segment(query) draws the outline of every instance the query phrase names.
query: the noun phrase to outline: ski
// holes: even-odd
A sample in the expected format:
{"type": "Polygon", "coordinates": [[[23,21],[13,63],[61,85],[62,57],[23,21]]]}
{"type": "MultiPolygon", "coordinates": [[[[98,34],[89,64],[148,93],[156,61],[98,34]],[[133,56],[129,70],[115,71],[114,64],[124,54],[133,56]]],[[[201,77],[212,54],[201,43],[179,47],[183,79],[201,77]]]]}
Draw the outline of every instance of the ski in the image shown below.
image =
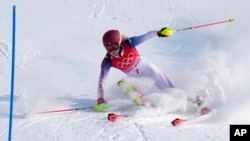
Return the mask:
{"type": "Polygon", "coordinates": [[[123,82],[122,80],[118,82],[118,86],[120,86],[123,90],[123,91],[129,95],[135,102],[136,103],[140,106],[144,105],[143,104],[143,99],[142,101],[143,96],[144,95],[139,92],[133,87],[128,84],[124,81],[123,82]]]}
{"type": "MultiPolygon", "coordinates": [[[[136,103],[140,106],[143,106],[145,101],[146,100],[144,95],[139,92],[133,87],[124,81],[122,80],[118,82],[118,86],[122,88],[123,91],[131,97],[134,101],[136,103]]],[[[186,124],[190,124],[197,123],[201,121],[209,118],[211,109],[210,109],[206,107],[201,110],[200,111],[198,116],[188,119],[180,118],[176,118],[170,123],[174,126],[177,126],[186,124]]],[[[111,122],[115,122],[122,118],[127,118],[130,116],[126,115],[121,115],[113,113],[109,113],[108,116],[108,120],[111,122]]],[[[151,104],[152,108],[153,107],[155,106],[151,104]]]]}
{"type": "Polygon", "coordinates": [[[120,119],[122,118],[126,118],[130,116],[126,115],[122,115],[114,113],[109,113],[107,119],[111,122],[115,122],[120,119]]]}
{"type": "MultiPolygon", "coordinates": [[[[187,119],[183,118],[175,118],[171,123],[173,126],[188,125],[196,124],[211,118],[212,114],[211,110],[207,109],[209,108],[204,108],[207,112],[205,114],[201,114],[197,116],[190,118],[187,119]]],[[[121,120],[126,120],[124,121],[131,119],[131,120],[136,119],[138,119],[138,116],[137,118],[133,118],[133,116],[121,114],[113,113],[108,113],[107,119],[109,120],[107,121],[113,122],[111,123],[117,122],[121,120]]]]}
{"type": "Polygon", "coordinates": [[[175,119],[170,123],[174,126],[177,126],[187,121],[186,119],[179,118],[177,118],[175,119]]]}
{"type": "Polygon", "coordinates": [[[108,113],[107,119],[109,120],[107,121],[113,122],[111,123],[122,121],[127,121],[138,120],[148,118],[155,118],[153,117],[136,117],[132,115],[121,114],[113,113],[108,113]]]}
{"type": "Polygon", "coordinates": [[[209,119],[211,116],[211,109],[210,109],[206,107],[204,108],[200,111],[200,112],[198,116],[191,118],[187,119],[181,118],[175,118],[171,123],[173,126],[186,125],[192,124],[199,123],[202,121],[209,119]]]}

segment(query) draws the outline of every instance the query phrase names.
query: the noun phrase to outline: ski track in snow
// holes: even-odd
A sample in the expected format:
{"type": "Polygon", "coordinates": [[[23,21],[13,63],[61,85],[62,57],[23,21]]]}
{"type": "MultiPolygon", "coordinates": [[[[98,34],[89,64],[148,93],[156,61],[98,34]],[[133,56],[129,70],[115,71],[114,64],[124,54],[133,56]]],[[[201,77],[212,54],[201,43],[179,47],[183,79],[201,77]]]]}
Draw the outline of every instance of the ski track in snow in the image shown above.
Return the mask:
{"type": "MultiPolygon", "coordinates": [[[[239,86],[234,82],[242,82],[239,84],[249,84],[246,76],[239,76],[246,74],[241,70],[249,69],[249,65],[243,61],[249,59],[244,56],[249,49],[243,48],[249,44],[243,40],[250,32],[248,27],[249,23],[245,22],[242,17],[249,19],[249,15],[244,12],[248,10],[247,3],[229,2],[224,0],[219,2],[204,0],[200,1],[170,0],[165,1],[161,0],[149,1],[151,0],[125,1],[108,0],[86,1],[69,1],[47,0],[41,1],[26,0],[18,2],[13,1],[17,7],[17,32],[16,61],[16,84],[14,106],[13,141],[97,141],[156,141],[167,140],[179,141],[183,140],[224,141],[229,140],[229,124],[250,124],[248,94],[243,93],[250,90],[244,86],[240,86],[241,90],[233,88],[239,86]],[[113,123],[107,120],[107,113],[100,113],[89,110],[77,111],[66,114],[56,114],[34,115],[22,118],[19,113],[31,113],[51,109],[57,109],[61,107],[83,107],[95,104],[96,100],[96,86],[98,78],[101,59],[104,57],[105,51],[102,47],[101,37],[104,32],[111,28],[116,28],[128,35],[139,35],[151,30],[159,29],[165,26],[178,29],[206,23],[226,18],[231,18],[231,16],[239,16],[234,23],[219,25],[177,33],[170,38],[164,39],[153,39],[137,47],[146,57],[158,66],[162,68],[178,83],[177,78],[173,75],[176,70],[181,71],[178,75],[181,79],[180,86],[190,85],[197,90],[198,85],[202,88],[206,86],[211,87],[206,89],[215,95],[219,93],[225,93],[225,104],[213,114],[195,118],[185,125],[178,127],[173,127],[170,123],[175,117],[192,119],[193,115],[176,112],[155,116],[152,111],[147,110],[136,116],[113,123]],[[238,10],[232,13],[231,6],[238,10]],[[208,83],[203,85],[195,80],[208,83]],[[229,61],[228,57],[241,59],[233,59],[229,61]],[[191,83],[198,84],[195,88],[191,83]],[[201,76],[196,79],[190,77],[201,76]],[[235,46],[240,49],[235,50],[235,46]],[[188,75],[186,79],[183,75],[188,75]],[[239,92],[243,96],[238,96],[239,92]]],[[[11,53],[11,23],[10,13],[11,9],[10,2],[0,1],[0,108],[0,139],[5,140],[8,136],[8,124],[11,53]]],[[[112,69],[107,84],[108,89],[124,75],[112,69]]],[[[115,93],[121,91],[111,91],[115,93]]]]}
{"type": "Polygon", "coordinates": [[[143,141],[147,140],[146,139],[146,138],[143,131],[142,130],[140,126],[136,123],[132,124],[134,125],[134,127],[138,134],[140,138],[138,138],[138,141],[142,140],[143,141]]]}

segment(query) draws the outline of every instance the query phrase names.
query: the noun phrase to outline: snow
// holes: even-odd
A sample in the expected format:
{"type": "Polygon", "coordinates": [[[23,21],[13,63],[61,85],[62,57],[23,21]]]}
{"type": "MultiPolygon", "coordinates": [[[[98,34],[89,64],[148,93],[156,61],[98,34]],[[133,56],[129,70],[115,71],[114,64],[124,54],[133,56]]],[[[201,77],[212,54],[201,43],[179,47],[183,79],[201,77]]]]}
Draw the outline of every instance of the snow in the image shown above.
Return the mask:
{"type": "MultiPolygon", "coordinates": [[[[16,69],[13,128],[13,141],[66,141],[70,140],[77,141],[153,141],[170,140],[179,141],[184,140],[225,141],[229,140],[229,124],[250,124],[248,84],[250,79],[249,72],[250,60],[248,47],[250,30],[249,23],[250,16],[247,12],[250,2],[205,0],[201,1],[191,0],[187,1],[183,0],[128,0],[124,1],[108,0],[86,1],[77,0],[71,1],[47,0],[39,1],[31,0],[13,1],[1,0],[0,5],[0,106],[0,140],[7,140],[8,136],[11,64],[12,6],[16,5],[17,18],[16,47],[16,69]],[[190,117],[190,114],[182,113],[175,109],[176,105],[171,103],[167,96],[158,102],[163,104],[163,109],[151,108],[143,108],[139,109],[132,106],[121,91],[116,85],[118,81],[126,76],[113,68],[107,80],[106,93],[110,103],[117,105],[123,103],[129,105],[116,113],[128,113],[133,117],[112,123],[107,120],[108,111],[103,113],[90,110],[75,111],[64,114],[33,115],[25,117],[19,116],[25,113],[34,113],[43,111],[94,106],[96,102],[96,91],[101,61],[105,54],[105,50],[102,46],[101,38],[104,32],[110,29],[119,29],[122,33],[130,36],[143,34],[151,30],[160,29],[165,26],[177,29],[229,19],[234,18],[234,22],[180,32],[175,34],[169,38],[155,38],[140,45],[138,49],[143,56],[165,71],[177,87],[184,90],[190,95],[200,90],[209,91],[214,99],[216,109],[211,114],[209,118],[193,124],[178,127],[174,127],[169,123],[177,117],[190,117]]],[[[159,100],[158,93],[152,96],[155,101],[159,100]]]]}

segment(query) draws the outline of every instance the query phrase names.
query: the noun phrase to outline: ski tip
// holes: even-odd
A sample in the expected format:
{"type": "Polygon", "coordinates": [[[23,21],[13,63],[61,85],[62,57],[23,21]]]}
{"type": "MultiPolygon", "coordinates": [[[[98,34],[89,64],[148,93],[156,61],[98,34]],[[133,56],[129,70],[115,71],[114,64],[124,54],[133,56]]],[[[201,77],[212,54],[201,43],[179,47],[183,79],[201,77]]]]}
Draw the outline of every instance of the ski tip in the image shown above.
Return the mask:
{"type": "Polygon", "coordinates": [[[112,122],[116,122],[117,120],[120,116],[120,115],[113,113],[109,113],[108,116],[108,120],[112,122]]]}
{"type": "Polygon", "coordinates": [[[117,82],[117,85],[120,86],[125,83],[123,82],[125,81],[121,80],[117,82]]]}
{"type": "Polygon", "coordinates": [[[204,107],[206,108],[201,109],[200,113],[199,111],[200,115],[204,115],[208,114],[211,110],[210,108],[204,107]]]}
{"type": "Polygon", "coordinates": [[[109,113],[108,116],[108,120],[112,122],[116,122],[117,120],[121,118],[125,118],[129,116],[125,115],[121,115],[113,113],[109,113]]]}
{"type": "Polygon", "coordinates": [[[175,119],[170,123],[174,126],[177,126],[186,121],[185,119],[175,118],[177,119],[175,119]]]}

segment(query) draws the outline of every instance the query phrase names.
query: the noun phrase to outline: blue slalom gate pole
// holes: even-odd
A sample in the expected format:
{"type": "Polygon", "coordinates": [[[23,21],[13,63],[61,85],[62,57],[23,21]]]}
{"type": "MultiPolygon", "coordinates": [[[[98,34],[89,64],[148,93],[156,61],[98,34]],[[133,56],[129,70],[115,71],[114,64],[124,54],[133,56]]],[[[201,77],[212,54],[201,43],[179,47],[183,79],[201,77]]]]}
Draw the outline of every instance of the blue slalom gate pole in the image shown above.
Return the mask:
{"type": "Polygon", "coordinates": [[[12,34],[12,62],[11,79],[11,89],[10,102],[10,106],[9,123],[9,132],[8,141],[11,141],[12,139],[12,128],[13,114],[14,92],[14,84],[15,80],[14,82],[15,74],[15,39],[16,23],[16,8],[17,7],[13,6],[13,17],[12,34]]]}

